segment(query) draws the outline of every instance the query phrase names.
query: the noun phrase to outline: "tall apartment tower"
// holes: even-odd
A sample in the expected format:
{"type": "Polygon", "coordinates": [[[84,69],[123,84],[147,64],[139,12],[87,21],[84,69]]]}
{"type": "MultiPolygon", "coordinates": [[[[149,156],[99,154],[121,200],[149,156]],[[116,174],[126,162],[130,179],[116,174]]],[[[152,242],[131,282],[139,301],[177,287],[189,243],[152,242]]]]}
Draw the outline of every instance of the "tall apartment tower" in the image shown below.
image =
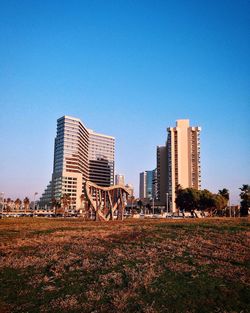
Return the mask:
{"type": "Polygon", "coordinates": [[[142,198],[146,198],[146,172],[142,172],[141,174],[140,172],[139,181],[139,196],[142,200],[142,198]]]}
{"type": "Polygon", "coordinates": [[[71,198],[71,209],[78,209],[82,203],[80,198],[83,191],[83,185],[86,180],[90,180],[102,186],[108,186],[113,185],[114,179],[114,151],[115,141],[114,137],[98,134],[86,128],[80,119],[68,116],[63,116],[57,120],[57,133],[54,146],[54,159],[52,179],[45,191],[40,199],[40,204],[49,206],[53,198],[60,200],[63,194],[69,194],[71,198]]]}
{"type": "Polygon", "coordinates": [[[175,195],[176,188],[178,184],[184,188],[191,187],[197,189],[201,189],[201,182],[200,159],[200,135],[201,127],[189,127],[189,120],[184,119],[182,120],[177,120],[175,128],[170,127],[167,129],[168,133],[167,144],[167,189],[170,208],[172,208],[172,212],[176,212],[175,195]]]}

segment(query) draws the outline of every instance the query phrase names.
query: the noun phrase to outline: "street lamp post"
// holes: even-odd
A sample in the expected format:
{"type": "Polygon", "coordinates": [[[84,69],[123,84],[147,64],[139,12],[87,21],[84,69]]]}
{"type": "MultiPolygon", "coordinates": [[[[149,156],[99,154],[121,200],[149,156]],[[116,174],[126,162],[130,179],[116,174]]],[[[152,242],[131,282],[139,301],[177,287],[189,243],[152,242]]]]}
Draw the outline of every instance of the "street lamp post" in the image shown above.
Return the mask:
{"type": "Polygon", "coordinates": [[[168,195],[170,194],[166,193],[166,204],[167,216],[168,214],[168,195]]]}
{"type": "Polygon", "coordinates": [[[1,192],[2,198],[1,196],[2,200],[1,207],[2,211],[2,215],[3,215],[4,207],[4,192],[1,192]]]}
{"type": "Polygon", "coordinates": [[[36,195],[39,193],[35,192],[34,195],[34,204],[33,211],[35,211],[35,201],[36,195]]]}
{"type": "Polygon", "coordinates": [[[229,207],[230,219],[232,216],[231,207],[230,198],[228,200],[229,207]]]}

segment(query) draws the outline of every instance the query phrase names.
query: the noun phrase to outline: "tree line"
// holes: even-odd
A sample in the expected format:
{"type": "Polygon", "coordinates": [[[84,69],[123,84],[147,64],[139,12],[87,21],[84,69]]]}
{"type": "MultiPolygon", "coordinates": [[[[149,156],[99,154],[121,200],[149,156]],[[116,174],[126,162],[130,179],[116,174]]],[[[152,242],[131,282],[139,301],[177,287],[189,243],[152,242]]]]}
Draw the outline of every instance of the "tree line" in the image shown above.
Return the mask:
{"type": "MultiPolygon", "coordinates": [[[[211,216],[212,215],[223,215],[223,212],[228,208],[229,204],[229,193],[228,189],[224,188],[221,190],[219,190],[217,194],[215,194],[206,189],[202,190],[198,190],[193,188],[187,188],[183,189],[179,184],[176,189],[176,198],[175,202],[179,211],[183,212],[187,211],[192,213],[196,210],[209,212],[211,216]]],[[[244,185],[240,188],[241,192],[240,195],[241,201],[240,212],[240,216],[248,216],[248,210],[250,207],[250,185],[244,185]]]]}
{"type": "MultiPolygon", "coordinates": [[[[179,184],[176,189],[176,200],[175,200],[177,207],[180,212],[189,212],[193,213],[196,209],[203,212],[209,212],[210,215],[222,215],[229,206],[229,193],[228,189],[224,188],[220,190],[215,194],[206,189],[202,190],[198,190],[193,188],[182,188],[179,184]]],[[[16,212],[24,208],[25,212],[30,209],[30,201],[28,197],[25,197],[22,201],[18,198],[14,201],[9,198],[5,199],[2,204],[5,211],[12,211],[14,208],[16,212]]],[[[240,205],[240,216],[247,216],[250,208],[250,186],[244,183],[240,189],[240,196],[241,200],[240,205]]],[[[65,215],[69,208],[72,202],[72,200],[69,194],[63,194],[59,200],[53,198],[51,202],[51,207],[58,213],[65,215]]],[[[141,209],[144,205],[140,199],[135,205],[134,210],[137,206],[141,209]]],[[[83,204],[84,198],[83,193],[80,198],[83,204]]],[[[150,210],[151,209],[151,205],[147,204],[147,209],[150,210]]]]}
{"type": "Polygon", "coordinates": [[[28,197],[25,197],[22,202],[21,198],[20,200],[18,197],[15,201],[10,198],[4,199],[2,201],[2,209],[7,212],[10,212],[14,210],[17,211],[24,209],[26,213],[26,211],[30,210],[30,201],[28,197]]]}

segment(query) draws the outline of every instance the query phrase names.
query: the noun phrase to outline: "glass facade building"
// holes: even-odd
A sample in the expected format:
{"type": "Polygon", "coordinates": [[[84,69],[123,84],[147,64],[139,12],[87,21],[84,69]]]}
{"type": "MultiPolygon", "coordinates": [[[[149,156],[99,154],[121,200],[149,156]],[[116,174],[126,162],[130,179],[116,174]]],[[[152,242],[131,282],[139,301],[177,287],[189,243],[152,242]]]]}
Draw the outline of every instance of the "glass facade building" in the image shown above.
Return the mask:
{"type": "Polygon", "coordinates": [[[152,199],[153,195],[153,185],[154,175],[154,171],[147,171],[140,173],[140,178],[139,195],[141,199],[152,199]]]}
{"type": "Polygon", "coordinates": [[[114,153],[115,141],[114,137],[96,133],[89,129],[89,180],[101,186],[109,186],[114,185],[114,153]]]}
{"type": "Polygon", "coordinates": [[[90,180],[101,186],[111,186],[114,182],[114,168],[115,138],[107,135],[98,134],[91,130],[86,128],[79,118],[64,116],[57,120],[57,133],[54,146],[54,159],[52,179],[41,198],[40,201],[40,206],[49,205],[53,199],[60,200],[63,194],[69,194],[71,199],[71,209],[78,209],[81,205],[81,196],[83,192],[83,185],[86,180],[90,180]]]}

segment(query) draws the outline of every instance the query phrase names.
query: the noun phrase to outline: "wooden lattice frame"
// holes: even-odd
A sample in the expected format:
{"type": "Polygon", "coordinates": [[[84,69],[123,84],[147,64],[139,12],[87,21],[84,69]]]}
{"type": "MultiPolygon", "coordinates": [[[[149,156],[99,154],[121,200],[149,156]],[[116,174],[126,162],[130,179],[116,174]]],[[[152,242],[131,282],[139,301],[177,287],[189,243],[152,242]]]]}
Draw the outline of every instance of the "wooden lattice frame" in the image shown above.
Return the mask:
{"type": "Polygon", "coordinates": [[[114,220],[114,214],[117,209],[117,220],[123,220],[124,215],[124,211],[126,204],[127,198],[129,193],[127,188],[123,187],[124,186],[117,185],[109,187],[101,187],[94,183],[87,181],[85,184],[85,189],[87,198],[90,204],[92,210],[94,210],[96,216],[96,220],[105,221],[114,220]]]}

